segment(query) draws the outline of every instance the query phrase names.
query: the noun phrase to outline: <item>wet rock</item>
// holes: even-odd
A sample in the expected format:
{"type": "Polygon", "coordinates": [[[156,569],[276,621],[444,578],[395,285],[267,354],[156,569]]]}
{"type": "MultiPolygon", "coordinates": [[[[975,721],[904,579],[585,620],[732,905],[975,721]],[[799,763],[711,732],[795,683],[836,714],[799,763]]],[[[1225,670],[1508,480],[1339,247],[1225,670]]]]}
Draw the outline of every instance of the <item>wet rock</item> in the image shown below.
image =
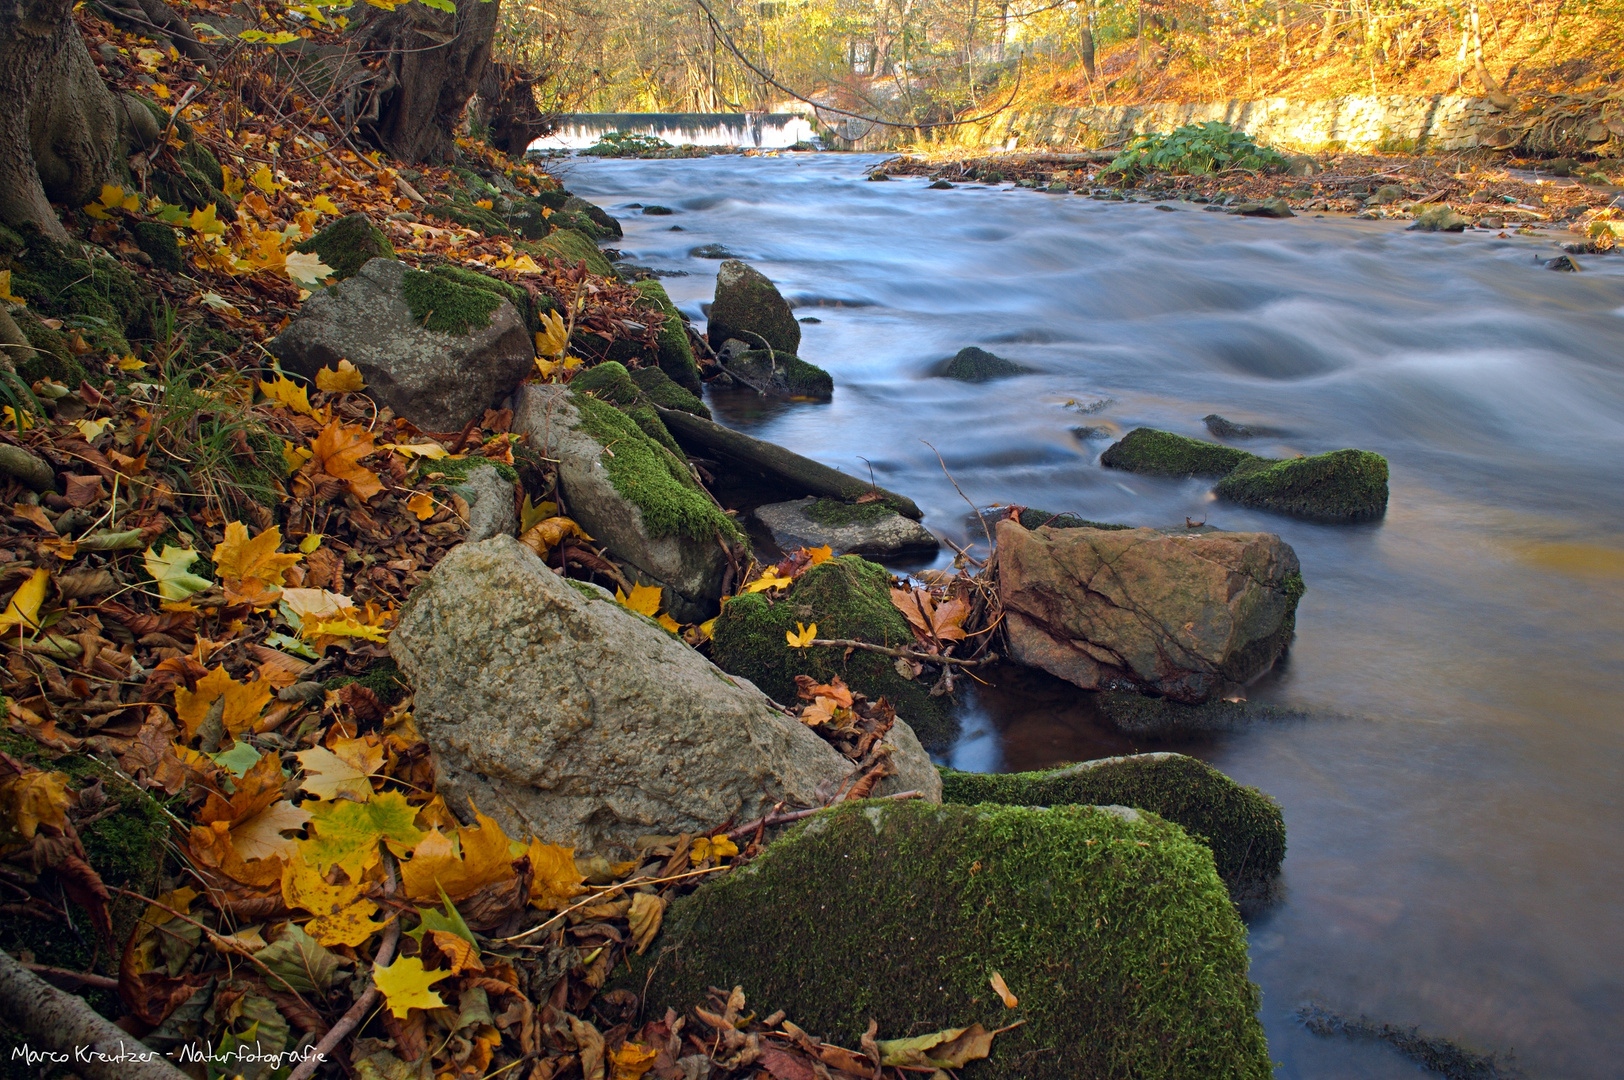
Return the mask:
{"type": "Polygon", "coordinates": [[[739,339],[729,339],[719,351],[719,358],[727,373],[761,393],[783,398],[827,401],[832,398],[833,378],[825,371],[791,353],[780,351],[770,353],[764,349],[750,349],[739,339]]]}
{"type": "Polygon", "coordinates": [[[720,349],[729,338],[739,338],[751,349],[762,348],[762,339],[776,352],[794,354],[800,344],[801,331],[789,305],[768,278],[742,261],[729,258],[719,268],[713,303],[708,314],[707,336],[713,349],[720,349]]]}
{"type": "Polygon", "coordinates": [[[873,182],[881,182],[890,181],[891,177],[887,174],[883,172],[873,172],[866,178],[873,182]]]}
{"type": "Polygon", "coordinates": [[[932,373],[938,376],[968,382],[982,382],[1029,373],[1031,369],[976,347],[966,347],[950,358],[940,363],[932,373]]]}
{"type": "MultiPolygon", "coordinates": [[[[1056,513],[1045,509],[1022,508],[1016,519],[1027,530],[1046,526],[1059,529],[1080,528],[1115,530],[1132,528],[1132,526],[1092,521],[1070,513],[1056,513]]],[[[983,517],[989,528],[995,527],[997,522],[1008,517],[1010,506],[992,506],[983,512],[983,517]]],[[[974,516],[968,516],[971,524],[975,521],[974,516]]]]}
{"type": "Polygon", "coordinates": [[[647,205],[642,208],[642,214],[650,216],[668,216],[676,213],[672,208],[659,205],[647,205]]]}
{"type": "Polygon", "coordinates": [[[1580,268],[1579,264],[1569,255],[1565,254],[1549,260],[1542,260],[1541,263],[1546,269],[1565,272],[1578,272],[1580,268]]]}
{"type": "MultiPolygon", "coordinates": [[[[474,802],[513,835],[606,852],[624,852],[642,834],[692,832],[761,816],[779,805],[817,805],[820,785],[838,783],[850,773],[848,762],[749,683],[728,677],[681,641],[593,585],[562,579],[516,539],[503,537],[455,548],[412,594],[390,641],[391,654],[415,687],[415,719],[434,752],[437,790],[454,806],[474,802]]],[[[893,756],[924,760],[923,752],[901,739],[893,756]]]]}
{"type": "Polygon", "coordinates": [[[1288,218],[1296,216],[1285,199],[1276,197],[1264,200],[1243,202],[1231,208],[1229,212],[1236,215],[1271,218],[1288,218]]]}
{"type": "Polygon", "coordinates": [[[289,370],[312,379],[321,367],[336,368],[346,358],[361,371],[372,397],[425,431],[457,431],[507,396],[532,370],[535,349],[523,316],[503,295],[409,268],[392,258],[374,258],[351,278],[309,297],[295,320],[266,347],[289,370]]]}
{"type": "Polygon", "coordinates": [[[1495,230],[1503,229],[1505,225],[1504,217],[1500,215],[1483,215],[1477,219],[1477,226],[1484,229],[1495,230]]]}
{"type": "Polygon", "coordinates": [[[1407,228],[1411,231],[1442,232],[1462,232],[1470,222],[1463,216],[1446,205],[1426,207],[1417,213],[1413,224],[1407,228]]]}
{"type": "Polygon", "coordinates": [[[1089,441],[1105,441],[1113,439],[1116,433],[1116,429],[1102,425],[1082,425],[1069,428],[1072,435],[1080,440],[1089,441]]]}
{"type": "Polygon", "coordinates": [[[944,179],[939,179],[927,186],[931,189],[938,190],[951,190],[954,185],[944,179]]]}
{"type": "Polygon", "coordinates": [[[1070,192],[1069,186],[1063,181],[1056,180],[1049,183],[1043,190],[1048,193],[1061,194],[1070,192]]]}
{"type": "Polygon", "coordinates": [[[821,324],[822,320],[820,318],[813,316],[806,316],[798,319],[798,322],[802,324],[821,324]]]}
{"type": "Polygon", "coordinates": [[[1303,585],[1297,557],[1291,547],[1272,534],[1210,532],[1172,535],[1148,528],[1120,530],[1025,528],[1007,519],[996,528],[999,586],[1012,658],[1089,689],[1139,689],[1192,705],[1219,695],[1228,683],[1245,683],[1271,666],[1289,641],[1303,585]]]}
{"type": "Polygon", "coordinates": [[[883,501],[860,504],[810,496],[799,500],[760,506],[754,512],[755,517],[770,530],[779,548],[789,552],[801,547],[830,546],[836,554],[854,553],[886,558],[933,555],[940,547],[939,541],[919,523],[903,517],[883,501]]]}
{"type": "Polygon", "coordinates": [[[513,431],[529,436],[534,450],[559,462],[558,479],[567,511],[598,544],[604,545],[639,583],[661,586],[669,612],[680,621],[699,622],[715,614],[728,561],[720,540],[738,541],[738,529],[699,487],[683,461],[614,404],[557,386],[528,383],[515,393],[513,431]],[[613,455],[604,452],[613,443],[613,455]]]}
{"type": "Polygon", "coordinates": [[[791,649],[784,636],[801,625],[817,624],[820,637],[896,645],[914,641],[906,620],[890,601],[891,575],[881,566],[849,554],[810,569],[798,579],[786,597],[771,603],[760,593],[736,596],[727,602],[713,628],[712,658],[723,670],[746,678],[780,701],[794,700],[797,692],[794,676],[803,673],[825,682],[837,676],[872,700],[886,698],[929,748],[946,746],[957,732],[957,724],[948,718],[940,699],[931,697],[926,681],[901,677],[891,656],[860,650],[847,657],[835,648],[791,649]]]}
{"type": "Polygon", "coordinates": [[[464,542],[474,543],[503,535],[512,536],[517,532],[518,520],[515,510],[515,485],[500,474],[494,466],[484,465],[469,471],[461,483],[451,489],[469,505],[468,532],[464,542]]]}
{"type": "MultiPolygon", "coordinates": [[[[693,257],[709,259],[724,260],[737,258],[725,245],[713,243],[696,247],[690,250],[688,254],[693,257]]],[[[673,226],[671,231],[676,231],[680,226],[673,226]]]]}
{"type": "Polygon", "coordinates": [[[774,843],[748,866],[673,903],[660,942],[623,977],[655,1012],[703,998],[708,986],[744,986],[751,1000],[787,1010],[797,1023],[838,1045],[855,1046],[875,1022],[881,1039],[977,1023],[992,1031],[1017,1017],[1027,1022],[996,1036],[990,1057],[965,1071],[984,1080],[1052,1080],[1087,1077],[1217,1077],[1264,1080],[1272,1074],[1268,1050],[1256,1013],[1260,995],[1248,980],[1245,931],[1204,846],[1165,820],[1124,807],[961,806],[858,802],[818,815],[774,843]],[[1021,1000],[1014,1014],[987,987],[995,971],[1021,1000]]]}
{"type": "Polygon", "coordinates": [[[354,276],[372,258],[395,259],[396,252],[386,235],[375,226],[365,213],[356,212],[341,217],[296,246],[296,252],[317,254],[326,265],[332,267],[334,276],[342,280],[354,276]]]}
{"type": "Polygon", "coordinates": [[[1217,414],[1209,414],[1203,418],[1203,422],[1209,432],[1216,437],[1221,438],[1239,439],[1276,436],[1282,434],[1276,429],[1252,425],[1239,424],[1217,414]]]}
{"type": "Polygon", "coordinates": [[[1279,873],[1286,847],[1286,833],[1280,806],[1259,790],[1241,785],[1200,760],[1176,753],[1160,752],[1095,760],[1045,771],[1007,774],[978,774],[942,768],[942,802],[967,804],[992,803],[1028,806],[1087,805],[1120,805],[1147,811],[1179,825],[1213,851],[1217,870],[1235,900],[1261,898],[1279,873]]]}
{"type": "Polygon", "coordinates": [[[619,238],[623,236],[622,227],[617,219],[610,215],[600,207],[576,196],[570,195],[561,207],[564,214],[585,216],[596,229],[588,231],[588,235],[596,239],[603,237],[619,238]]]}

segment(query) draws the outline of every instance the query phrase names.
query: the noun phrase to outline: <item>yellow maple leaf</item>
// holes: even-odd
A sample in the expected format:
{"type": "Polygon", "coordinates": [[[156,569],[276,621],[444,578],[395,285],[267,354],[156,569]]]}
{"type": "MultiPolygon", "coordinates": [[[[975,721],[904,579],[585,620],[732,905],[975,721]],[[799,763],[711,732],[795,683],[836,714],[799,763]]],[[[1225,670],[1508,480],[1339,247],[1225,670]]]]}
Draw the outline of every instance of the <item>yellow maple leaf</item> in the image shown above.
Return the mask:
{"type": "Polygon", "coordinates": [[[786,631],[785,636],[790,648],[807,648],[816,637],[818,628],[815,622],[807,627],[797,621],[795,632],[786,631]]]}
{"type": "Polygon", "coordinates": [[[541,316],[543,329],[535,333],[536,352],[540,357],[554,358],[561,356],[568,344],[568,332],[564,321],[558,312],[548,311],[541,316]]]}
{"type": "Polygon", "coordinates": [[[272,382],[260,381],[258,386],[267,398],[295,412],[318,419],[323,419],[310,404],[308,398],[308,388],[296,383],[280,374],[272,382]]]}
{"type": "Polygon", "coordinates": [[[45,596],[49,571],[40,567],[16,590],[4,612],[0,614],[0,634],[14,627],[37,629],[39,625],[39,612],[45,596]]]}
{"type": "Polygon", "coordinates": [[[342,211],[332,201],[327,195],[322,194],[315,197],[309,204],[311,208],[325,214],[336,216],[341,215],[342,211]]]}
{"type": "Polygon", "coordinates": [[[757,593],[773,589],[786,588],[793,584],[793,579],[789,577],[776,575],[770,568],[762,574],[759,578],[745,586],[745,593],[757,593]]]}
{"type": "Polygon", "coordinates": [[[231,827],[231,841],[237,852],[245,860],[284,857],[294,851],[298,842],[282,834],[300,829],[310,820],[309,812],[285,800],[279,800],[253,816],[231,827]]]}
{"type": "Polygon", "coordinates": [[[660,587],[634,584],[629,597],[617,588],[615,599],[622,605],[635,612],[652,618],[658,610],[663,591],[660,587]]]}
{"type": "Polygon", "coordinates": [[[318,390],[333,392],[357,392],[365,389],[366,384],[359,370],[348,359],[340,359],[336,372],[324,366],[317,372],[315,379],[318,390]]]}
{"type": "Polygon", "coordinates": [[[77,802],[77,794],[66,774],[26,767],[23,773],[0,779],[0,844],[9,845],[32,840],[41,824],[62,831],[67,823],[67,808],[77,802]]]}
{"type": "Polygon", "coordinates": [[[657,1050],[629,1041],[624,1043],[608,1056],[612,1071],[609,1080],[639,1080],[652,1069],[658,1054],[657,1050]]]}
{"type": "Polygon", "coordinates": [[[225,531],[225,538],[214,550],[213,559],[228,600],[235,603],[250,603],[257,607],[266,607],[278,601],[286,570],[304,557],[299,552],[280,554],[276,551],[281,542],[280,528],[274,525],[250,540],[247,528],[240,522],[228,522],[225,531]]]}
{"type": "MultiPolygon", "coordinates": [[[[520,542],[531,548],[539,556],[545,558],[549,551],[566,537],[575,536],[589,541],[593,539],[571,518],[555,516],[546,518],[525,529],[519,538],[520,542]]],[[[659,589],[655,589],[654,603],[657,610],[659,589]]],[[[634,586],[634,597],[640,587],[634,586]]]]}
{"type": "Polygon", "coordinates": [[[420,457],[432,460],[438,460],[448,457],[449,453],[444,447],[432,442],[424,443],[403,444],[391,443],[381,444],[380,448],[399,453],[406,457],[420,457]]]}
{"type": "Polygon", "coordinates": [[[532,838],[526,853],[530,859],[533,875],[530,892],[530,902],[538,908],[555,909],[565,906],[571,899],[586,892],[583,875],[576,868],[573,848],[541,843],[538,839],[532,838]]]}
{"type": "Polygon", "coordinates": [[[244,184],[241,178],[235,174],[229,164],[222,163],[223,184],[222,191],[227,195],[234,199],[240,198],[244,190],[244,184]]]}
{"type": "Polygon", "coordinates": [[[400,854],[423,842],[424,833],[412,824],[417,812],[400,792],[385,792],[362,802],[341,800],[303,804],[311,810],[312,837],[299,847],[304,857],[323,873],[332,865],[340,866],[351,880],[358,881],[366,870],[380,861],[379,842],[386,842],[400,854]]]}
{"type": "Polygon", "coordinates": [[[281,233],[269,230],[258,230],[251,236],[251,245],[243,249],[242,257],[237,261],[235,269],[253,272],[264,270],[282,273],[286,268],[285,239],[281,233]]]}
{"type": "Polygon", "coordinates": [[[429,989],[434,983],[450,977],[450,972],[426,971],[420,958],[400,956],[388,967],[374,966],[374,983],[382,994],[392,1014],[398,1019],[406,1019],[410,1008],[431,1009],[443,1007],[444,1003],[436,992],[429,989]]]}
{"type": "Polygon", "coordinates": [[[305,861],[302,850],[296,847],[284,864],[281,881],[283,898],[289,907],[303,909],[316,917],[306,925],[306,932],[323,945],[359,945],[384,925],[373,921],[370,917],[379,910],[374,902],[362,897],[363,884],[346,879],[338,884],[332,884],[305,861]]]}
{"type": "Polygon", "coordinates": [[[367,771],[348,762],[324,747],[316,747],[296,754],[305,774],[300,789],[325,800],[345,798],[363,801],[371,797],[372,790],[367,771]]]}
{"type": "Polygon", "coordinates": [[[663,628],[669,632],[675,634],[679,633],[681,629],[681,625],[674,620],[668,613],[662,613],[657,617],[656,622],[663,628]]]}
{"type": "Polygon", "coordinates": [[[384,490],[377,474],[359,464],[359,460],[376,452],[373,434],[365,429],[348,427],[336,420],[327,425],[311,443],[312,462],[318,470],[346,482],[352,495],[364,502],[384,490]]]}
{"type": "Polygon", "coordinates": [[[196,681],[196,692],[179,685],[174,691],[177,716],[183,726],[185,739],[195,738],[215,701],[224,698],[222,724],[228,734],[235,735],[249,729],[258,718],[274,693],[269,681],[257,678],[246,684],[234,681],[224,668],[220,666],[196,681]]]}
{"type": "Polygon", "coordinates": [[[0,271],[0,300],[26,307],[26,301],[21,298],[14,296],[11,292],[11,270],[0,271]]]}
{"type": "Polygon", "coordinates": [[[713,856],[719,861],[723,858],[738,854],[739,849],[734,841],[724,834],[711,837],[700,836],[693,841],[690,850],[691,863],[698,864],[713,856]]]}
{"type": "Polygon", "coordinates": [[[217,219],[217,208],[213,202],[201,209],[194,210],[187,220],[187,224],[194,232],[217,235],[225,233],[225,224],[217,219]]]}
{"type": "Polygon", "coordinates": [[[449,838],[435,828],[415,849],[412,859],[401,866],[402,879],[408,898],[415,900],[431,900],[439,897],[441,889],[452,900],[460,899],[489,884],[510,879],[515,876],[509,839],[495,821],[475,811],[477,827],[459,827],[456,832],[459,844],[454,846],[449,838]]]}
{"type": "Polygon", "coordinates": [[[182,601],[199,591],[209,588],[213,583],[207,579],[189,572],[190,565],[199,557],[199,553],[188,548],[182,548],[166,544],[160,555],[150,545],[145,551],[144,566],[157,585],[160,596],[167,601],[182,601]]]}
{"type": "Polygon", "coordinates": [[[353,609],[344,609],[337,618],[309,620],[301,627],[301,636],[305,641],[318,642],[322,649],[333,639],[348,638],[357,638],[380,643],[387,640],[387,629],[376,621],[370,621],[361,613],[353,609]]]}
{"type": "Polygon", "coordinates": [[[268,165],[262,164],[249,178],[249,182],[265,194],[272,195],[282,190],[285,185],[276,182],[268,165]]]}
{"type": "Polygon", "coordinates": [[[833,553],[830,545],[824,545],[820,547],[803,549],[810,559],[810,567],[816,567],[833,558],[833,553]]]}
{"type": "Polygon", "coordinates": [[[407,507],[419,521],[424,521],[436,514],[436,504],[433,498],[426,492],[416,492],[406,503],[407,507]]]}

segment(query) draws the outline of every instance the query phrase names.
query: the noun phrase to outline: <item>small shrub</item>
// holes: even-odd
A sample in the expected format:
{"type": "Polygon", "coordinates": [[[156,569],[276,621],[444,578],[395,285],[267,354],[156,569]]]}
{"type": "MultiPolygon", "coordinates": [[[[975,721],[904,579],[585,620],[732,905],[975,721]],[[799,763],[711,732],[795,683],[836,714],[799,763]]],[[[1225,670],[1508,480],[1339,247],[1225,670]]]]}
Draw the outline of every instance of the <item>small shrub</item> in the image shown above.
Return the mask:
{"type": "Polygon", "coordinates": [[[1220,120],[1183,125],[1168,133],[1150,133],[1136,137],[1107,169],[1131,178],[1158,171],[1178,174],[1201,175],[1236,168],[1258,171],[1283,169],[1287,160],[1275,150],[1258,146],[1250,137],[1220,120]]]}
{"type": "Polygon", "coordinates": [[[674,149],[672,144],[656,136],[622,131],[616,131],[603,135],[597,144],[583,151],[582,154],[607,157],[642,157],[674,149]]]}

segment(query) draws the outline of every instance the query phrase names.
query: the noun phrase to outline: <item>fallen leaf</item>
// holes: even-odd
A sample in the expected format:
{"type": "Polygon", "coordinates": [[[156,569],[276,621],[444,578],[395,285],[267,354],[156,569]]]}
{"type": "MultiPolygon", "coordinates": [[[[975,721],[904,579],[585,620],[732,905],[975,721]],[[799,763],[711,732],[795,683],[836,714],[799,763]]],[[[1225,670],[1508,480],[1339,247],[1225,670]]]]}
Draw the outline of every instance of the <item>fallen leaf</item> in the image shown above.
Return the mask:
{"type": "MultiPolygon", "coordinates": [[[[296,992],[325,992],[331,985],[343,961],[295,924],[289,922],[281,929],[273,943],[255,954],[255,958],[283,980],[296,992]]],[[[272,978],[271,984],[274,989],[278,980],[272,978]]]]}
{"type": "MultiPolygon", "coordinates": [[[[294,252],[287,255],[284,260],[284,269],[291,280],[310,289],[321,284],[334,274],[334,268],[325,264],[318,254],[294,252]]],[[[320,374],[318,372],[318,389],[330,389],[321,385],[320,374]]]]}
{"type": "Polygon", "coordinates": [[[630,597],[617,589],[615,597],[620,604],[637,613],[653,618],[659,607],[663,591],[659,586],[633,585],[630,597]]]}
{"type": "Polygon", "coordinates": [[[793,584],[793,579],[777,575],[769,569],[762,576],[746,585],[744,591],[748,593],[757,593],[773,589],[786,588],[793,584]]]}
{"type": "Polygon", "coordinates": [[[437,949],[443,954],[451,966],[451,974],[459,974],[465,970],[484,971],[484,965],[479,958],[479,951],[474,944],[455,933],[443,930],[431,930],[427,934],[437,949]]]}
{"type": "Polygon", "coordinates": [[[41,824],[62,832],[67,826],[66,810],[77,802],[76,792],[70,786],[72,781],[66,774],[24,767],[26,771],[0,779],[0,846],[33,840],[41,824]]]}
{"type": "Polygon", "coordinates": [[[419,491],[407,500],[406,507],[420,521],[424,521],[433,516],[437,509],[435,501],[428,493],[419,491]]]}
{"type": "Polygon", "coordinates": [[[301,846],[304,857],[324,873],[329,866],[338,865],[351,880],[359,880],[364,871],[380,860],[379,843],[386,840],[399,852],[410,850],[423,840],[424,834],[412,824],[417,812],[400,792],[385,792],[360,803],[348,799],[306,804],[312,815],[312,837],[301,846]]]}
{"type": "Polygon", "coordinates": [[[283,868],[281,882],[283,898],[290,908],[303,909],[315,916],[305,927],[306,931],[324,946],[359,945],[385,926],[371,919],[378,909],[374,902],[361,896],[362,884],[349,880],[337,885],[331,884],[304,860],[302,849],[296,848],[290,855],[283,868]]]}
{"type": "Polygon", "coordinates": [[[831,545],[825,545],[820,547],[803,549],[809,557],[809,567],[815,567],[834,558],[831,545]]]}
{"type": "Polygon", "coordinates": [[[652,942],[662,924],[665,907],[665,900],[657,894],[638,892],[633,894],[631,907],[628,913],[629,927],[638,955],[642,955],[652,942]]]}
{"type": "Polygon", "coordinates": [[[243,822],[234,825],[231,831],[231,840],[239,855],[245,860],[287,856],[295,849],[298,841],[284,837],[281,833],[302,829],[310,819],[309,812],[285,800],[280,800],[243,822]]]}
{"type": "Polygon", "coordinates": [[[1018,1006],[1019,1000],[1009,989],[1000,973],[994,971],[989,980],[990,985],[1002,1000],[1006,1008],[1013,1009],[1018,1006]]]}
{"type": "Polygon", "coordinates": [[[363,428],[348,427],[336,420],[327,425],[311,443],[311,462],[319,471],[346,482],[351,493],[363,503],[385,489],[376,473],[360,465],[359,461],[375,452],[374,436],[363,428]]]}
{"type": "Polygon", "coordinates": [[[366,772],[344,761],[331,751],[321,746],[300,752],[296,755],[305,774],[300,788],[322,800],[331,800],[341,798],[365,802],[372,794],[372,788],[366,772]]]}
{"type": "Polygon", "coordinates": [[[431,1009],[443,1007],[444,1003],[437,993],[429,989],[432,985],[450,976],[450,972],[426,971],[420,958],[402,956],[386,967],[374,966],[374,983],[383,995],[392,1014],[398,1019],[405,1019],[410,1008],[431,1009]]]}
{"type": "MultiPolygon", "coordinates": [[[[552,516],[534,523],[521,533],[520,542],[531,548],[538,556],[545,557],[549,551],[566,537],[572,536],[591,541],[592,537],[585,533],[575,521],[568,517],[552,516]]],[[[657,610],[660,590],[655,586],[655,607],[657,610]]],[[[637,596],[641,586],[633,586],[633,595],[637,596]]]]}
{"type": "Polygon", "coordinates": [[[807,627],[797,621],[795,632],[786,631],[785,636],[790,648],[805,648],[810,647],[811,643],[817,636],[818,628],[816,622],[807,627]]]}
{"type": "Polygon", "coordinates": [[[567,905],[571,900],[587,891],[583,884],[584,876],[577,870],[573,848],[543,843],[533,837],[527,850],[533,872],[530,899],[534,906],[545,909],[556,909],[567,905]]]}
{"type": "Polygon", "coordinates": [[[659,1051],[628,1040],[610,1054],[608,1060],[611,1070],[609,1080],[639,1080],[653,1068],[659,1051]]]}
{"type": "Polygon", "coordinates": [[[357,392],[365,389],[366,384],[359,370],[348,359],[340,359],[336,371],[323,366],[316,374],[315,380],[318,390],[332,392],[357,392]]]}
{"type": "Polygon", "coordinates": [[[4,612],[0,614],[0,633],[9,630],[13,627],[39,628],[39,611],[44,599],[49,571],[40,567],[16,590],[4,612]]]}
{"type": "Polygon", "coordinates": [[[994,1034],[986,1031],[979,1023],[966,1028],[950,1029],[912,1038],[878,1041],[882,1064],[890,1067],[951,1069],[962,1068],[968,1061],[986,1058],[989,1054],[994,1034]]]}
{"type": "Polygon", "coordinates": [[[508,838],[496,821],[476,812],[477,828],[459,827],[457,831],[458,846],[437,829],[432,830],[414,849],[412,859],[401,864],[401,875],[407,897],[418,900],[433,899],[442,893],[454,900],[460,899],[489,884],[514,878],[513,859],[508,838]]]}
{"type": "Polygon", "coordinates": [[[199,552],[166,544],[161,554],[155,553],[151,545],[146,549],[144,563],[146,570],[157,584],[159,593],[167,601],[183,601],[195,593],[210,587],[213,583],[207,579],[189,572],[188,568],[200,557],[199,552]]]}
{"type": "Polygon", "coordinates": [[[213,559],[228,600],[251,604],[256,607],[268,607],[278,599],[286,570],[304,557],[298,553],[279,554],[277,550],[281,542],[280,528],[273,525],[251,539],[247,529],[239,520],[226,524],[224,540],[214,549],[213,559]]]}
{"type": "Polygon", "coordinates": [[[196,691],[178,685],[174,692],[177,718],[182,722],[185,740],[189,740],[197,735],[212,706],[220,699],[224,699],[221,721],[226,733],[234,736],[248,730],[260,716],[273,695],[273,688],[265,680],[257,678],[247,683],[237,682],[220,666],[196,681],[196,691]]]}

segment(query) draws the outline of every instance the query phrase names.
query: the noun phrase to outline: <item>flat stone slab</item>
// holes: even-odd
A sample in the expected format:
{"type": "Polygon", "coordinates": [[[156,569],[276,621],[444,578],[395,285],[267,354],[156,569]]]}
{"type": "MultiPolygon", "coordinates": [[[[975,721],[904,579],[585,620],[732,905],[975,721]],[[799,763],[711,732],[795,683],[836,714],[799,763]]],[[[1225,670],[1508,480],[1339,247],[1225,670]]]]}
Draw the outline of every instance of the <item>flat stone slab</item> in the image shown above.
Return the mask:
{"type": "Polygon", "coordinates": [[[892,511],[871,521],[854,521],[845,525],[817,521],[808,513],[821,503],[859,512],[864,504],[851,505],[810,497],[797,500],[760,506],[754,512],[755,517],[772,532],[775,542],[787,552],[802,547],[831,547],[836,555],[851,553],[888,557],[934,554],[941,547],[938,539],[920,524],[892,511]]]}

